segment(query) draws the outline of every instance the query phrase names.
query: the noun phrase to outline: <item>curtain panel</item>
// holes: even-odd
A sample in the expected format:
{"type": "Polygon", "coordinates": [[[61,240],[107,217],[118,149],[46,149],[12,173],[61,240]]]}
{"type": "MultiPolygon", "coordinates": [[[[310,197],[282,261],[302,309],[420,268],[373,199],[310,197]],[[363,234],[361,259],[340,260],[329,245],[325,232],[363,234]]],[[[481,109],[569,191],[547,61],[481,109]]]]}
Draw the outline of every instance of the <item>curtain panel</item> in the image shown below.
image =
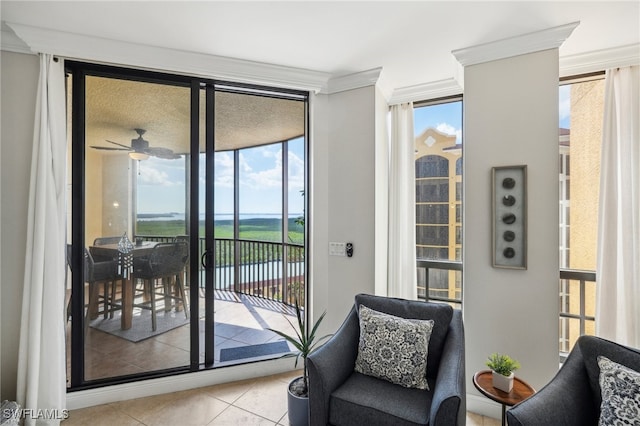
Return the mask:
{"type": "Polygon", "coordinates": [[[388,254],[388,296],[409,299],[417,299],[417,290],[415,220],[415,159],[413,109],[413,103],[396,104],[391,107],[389,166],[388,254]]]}
{"type": "Polygon", "coordinates": [[[640,347],[640,119],[640,66],[607,70],[605,82],[605,96],[601,167],[598,231],[596,301],[596,335],[634,347],[640,347]]]}
{"type": "Polygon", "coordinates": [[[63,61],[46,54],[40,54],[40,72],[37,94],[28,208],[27,237],[19,349],[17,388],[17,401],[25,411],[24,425],[59,424],[66,406],[65,315],[65,211],[66,149],[65,78],[63,61]]]}

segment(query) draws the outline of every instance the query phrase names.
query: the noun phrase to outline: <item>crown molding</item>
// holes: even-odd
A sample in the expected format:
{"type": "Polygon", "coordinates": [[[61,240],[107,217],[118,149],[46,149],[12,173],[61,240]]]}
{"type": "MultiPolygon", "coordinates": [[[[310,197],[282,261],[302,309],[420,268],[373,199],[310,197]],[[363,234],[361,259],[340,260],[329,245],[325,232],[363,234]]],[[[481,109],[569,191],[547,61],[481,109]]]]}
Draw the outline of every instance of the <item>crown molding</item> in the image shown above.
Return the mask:
{"type": "Polygon", "coordinates": [[[394,90],[389,100],[389,104],[391,105],[403,103],[420,101],[430,99],[434,99],[462,94],[463,90],[455,78],[450,78],[433,82],[399,88],[394,90]]]}
{"type": "Polygon", "coordinates": [[[230,58],[152,46],[59,31],[7,22],[8,26],[13,30],[19,39],[23,40],[33,53],[47,53],[70,59],[139,67],[146,69],[158,70],[232,81],[311,91],[316,93],[326,86],[330,74],[322,72],[230,58]]]}
{"type": "Polygon", "coordinates": [[[635,44],[600,50],[585,53],[566,56],[561,56],[559,59],[560,77],[564,77],[590,73],[613,68],[637,65],[640,65],[640,43],[635,44]]]}
{"type": "Polygon", "coordinates": [[[33,53],[27,44],[18,37],[11,30],[7,29],[3,27],[0,33],[0,46],[2,51],[7,51],[17,53],[29,54],[33,54],[33,53]]]}
{"type": "Polygon", "coordinates": [[[452,53],[461,65],[468,66],[521,55],[559,47],[569,36],[579,24],[579,22],[573,22],[573,23],[508,38],[452,51],[452,53]]]}
{"type": "Polygon", "coordinates": [[[354,89],[375,85],[376,85],[380,77],[382,71],[381,67],[369,70],[346,75],[332,78],[330,78],[324,91],[327,94],[332,94],[354,89]]]}

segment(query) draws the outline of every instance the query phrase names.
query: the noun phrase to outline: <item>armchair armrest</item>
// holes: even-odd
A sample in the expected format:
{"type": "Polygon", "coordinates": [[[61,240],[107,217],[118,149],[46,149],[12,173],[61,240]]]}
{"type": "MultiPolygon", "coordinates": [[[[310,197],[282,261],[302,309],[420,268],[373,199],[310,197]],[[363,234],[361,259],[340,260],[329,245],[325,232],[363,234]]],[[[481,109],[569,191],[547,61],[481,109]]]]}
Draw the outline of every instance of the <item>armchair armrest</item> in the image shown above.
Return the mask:
{"type": "Polygon", "coordinates": [[[594,400],[582,354],[578,345],[576,345],[562,367],[553,379],[538,392],[507,411],[508,424],[514,426],[555,424],[572,425],[597,425],[599,407],[594,400]]]}
{"type": "Polygon", "coordinates": [[[323,345],[311,354],[307,359],[307,365],[309,377],[309,414],[311,425],[328,425],[329,402],[331,393],[341,385],[353,372],[358,349],[359,335],[359,322],[355,308],[352,308],[346,319],[336,333],[323,345]]]}
{"type": "Polygon", "coordinates": [[[444,347],[433,392],[429,424],[434,426],[443,425],[464,425],[466,418],[466,393],[464,329],[461,310],[454,310],[444,347]]]}

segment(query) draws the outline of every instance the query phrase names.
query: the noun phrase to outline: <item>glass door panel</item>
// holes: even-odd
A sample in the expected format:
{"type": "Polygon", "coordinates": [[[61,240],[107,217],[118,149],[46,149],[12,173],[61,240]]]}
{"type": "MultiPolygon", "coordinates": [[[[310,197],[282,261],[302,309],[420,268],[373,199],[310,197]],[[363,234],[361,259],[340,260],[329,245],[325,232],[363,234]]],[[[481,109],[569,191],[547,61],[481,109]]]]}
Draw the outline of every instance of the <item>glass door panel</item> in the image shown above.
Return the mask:
{"type": "Polygon", "coordinates": [[[189,365],[189,289],[188,246],[185,239],[188,228],[189,209],[187,198],[189,189],[188,160],[190,136],[190,89],[186,87],[98,76],[86,76],[86,89],[84,203],[85,207],[84,252],[84,295],[86,310],[84,321],[84,380],[102,379],[185,366],[189,365]]]}
{"type": "MultiPolygon", "coordinates": [[[[305,134],[305,98],[289,99],[252,88],[224,86],[216,86],[214,109],[215,148],[214,193],[214,229],[216,253],[213,271],[215,278],[215,364],[227,365],[282,355],[290,350],[287,344],[268,328],[292,331],[285,317],[293,312],[286,302],[288,268],[287,253],[291,253],[289,247],[290,212],[295,213],[295,218],[302,216],[304,201],[300,191],[304,190],[304,141],[300,136],[305,134]],[[289,160],[288,141],[299,138],[295,151],[294,171],[290,172],[287,165],[289,160]],[[290,192],[295,192],[296,199],[290,211],[287,202],[290,192]]],[[[304,257],[304,239],[303,226],[299,224],[296,239],[302,250],[294,255],[304,257]]]]}

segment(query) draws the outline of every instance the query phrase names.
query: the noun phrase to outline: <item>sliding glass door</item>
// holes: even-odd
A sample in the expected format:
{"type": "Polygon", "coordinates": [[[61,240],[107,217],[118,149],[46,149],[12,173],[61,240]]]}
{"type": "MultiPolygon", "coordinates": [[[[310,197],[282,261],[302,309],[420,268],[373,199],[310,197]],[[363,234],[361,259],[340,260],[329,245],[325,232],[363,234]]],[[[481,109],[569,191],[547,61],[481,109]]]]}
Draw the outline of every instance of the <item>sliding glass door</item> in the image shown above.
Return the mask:
{"type": "Polygon", "coordinates": [[[272,358],[291,349],[266,328],[285,329],[293,298],[305,299],[306,267],[305,210],[307,101],[306,94],[171,75],[69,62],[70,133],[72,137],[68,245],[68,386],[74,389],[272,358]]]}

